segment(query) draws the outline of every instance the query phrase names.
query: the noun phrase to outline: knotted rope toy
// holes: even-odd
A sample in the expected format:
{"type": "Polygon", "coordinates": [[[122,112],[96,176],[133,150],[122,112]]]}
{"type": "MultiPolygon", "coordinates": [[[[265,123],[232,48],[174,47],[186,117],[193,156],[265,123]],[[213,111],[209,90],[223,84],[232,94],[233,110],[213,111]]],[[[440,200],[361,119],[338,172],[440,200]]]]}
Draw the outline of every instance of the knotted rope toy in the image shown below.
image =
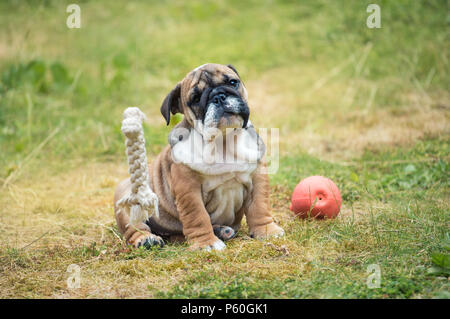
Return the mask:
{"type": "Polygon", "coordinates": [[[131,183],[131,192],[118,201],[118,206],[123,208],[130,207],[130,217],[129,224],[135,227],[149,218],[148,211],[153,210],[159,219],[158,201],[158,197],[151,189],[149,185],[149,178],[148,167],[142,123],[145,118],[145,114],[137,107],[129,107],[124,112],[122,125],[121,129],[126,138],[126,151],[128,158],[130,179],[131,183]]]}

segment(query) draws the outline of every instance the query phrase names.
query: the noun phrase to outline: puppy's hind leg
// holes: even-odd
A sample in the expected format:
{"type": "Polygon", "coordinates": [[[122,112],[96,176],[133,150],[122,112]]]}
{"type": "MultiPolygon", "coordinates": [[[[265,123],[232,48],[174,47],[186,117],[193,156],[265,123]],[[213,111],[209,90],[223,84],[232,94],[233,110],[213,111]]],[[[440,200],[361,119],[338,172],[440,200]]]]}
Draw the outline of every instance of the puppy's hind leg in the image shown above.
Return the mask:
{"type": "Polygon", "coordinates": [[[154,234],[152,234],[149,226],[143,222],[133,225],[130,224],[129,212],[129,208],[127,207],[117,205],[117,202],[126,194],[130,191],[130,180],[126,179],[118,185],[114,198],[114,203],[115,216],[119,230],[123,236],[127,243],[137,248],[143,246],[148,249],[154,246],[164,246],[164,242],[162,238],[154,234]]]}
{"type": "Polygon", "coordinates": [[[236,231],[232,228],[228,226],[213,225],[213,229],[214,233],[217,237],[223,241],[227,241],[235,237],[236,233],[236,231]]]}

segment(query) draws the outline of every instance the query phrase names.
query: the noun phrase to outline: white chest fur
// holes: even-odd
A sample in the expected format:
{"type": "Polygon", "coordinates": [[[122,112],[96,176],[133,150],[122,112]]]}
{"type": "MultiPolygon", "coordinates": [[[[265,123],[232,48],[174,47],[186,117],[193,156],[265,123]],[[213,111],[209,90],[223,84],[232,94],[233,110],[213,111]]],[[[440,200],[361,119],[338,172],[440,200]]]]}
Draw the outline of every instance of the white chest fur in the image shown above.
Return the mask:
{"type": "Polygon", "coordinates": [[[235,215],[242,207],[248,195],[252,190],[252,181],[250,173],[245,172],[243,173],[232,172],[220,175],[212,175],[206,176],[202,185],[202,194],[206,209],[210,214],[212,225],[226,225],[230,226],[234,223],[235,215]]]}
{"type": "Polygon", "coordinates": [[[228,143],[224,146],[222,138],[209,142],[205,142],[201,134],[192,128],[187,135],[185,132],[183,139],[172,146],[172,159],[176,162],[180,162],[203,175],[202,192],[203,201],[206,209],[210,215],[212,224],[221,225],[232,225],[235,219],[235,215],[243,205],[252,190],[252,176],[257,167],[259,161],[264,153],[264,145],[252,127],[251,128],[238,130],[234,143],[228,143]]]}

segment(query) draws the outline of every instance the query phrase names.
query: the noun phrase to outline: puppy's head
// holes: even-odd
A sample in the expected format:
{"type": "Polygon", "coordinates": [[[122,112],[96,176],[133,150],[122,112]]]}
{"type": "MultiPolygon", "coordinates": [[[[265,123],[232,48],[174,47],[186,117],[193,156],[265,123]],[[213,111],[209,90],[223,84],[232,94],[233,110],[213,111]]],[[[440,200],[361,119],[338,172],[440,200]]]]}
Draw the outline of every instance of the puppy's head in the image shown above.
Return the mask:
{"type": "Polygon", "coordinates": [[[214,128],[224,131],[228,128],[243,128],[247,127],[249,115],[248,98],[247,92],[237,72],[234,67],[230,65],[210,64],[204,64],[190,72],[168,95],[163,102],[161,108],[161,112],[169,125],[170,120],[170,114],[183,113],[187,122],[195,128],[195,122],[200,122],[204,128],[214,128]]]}

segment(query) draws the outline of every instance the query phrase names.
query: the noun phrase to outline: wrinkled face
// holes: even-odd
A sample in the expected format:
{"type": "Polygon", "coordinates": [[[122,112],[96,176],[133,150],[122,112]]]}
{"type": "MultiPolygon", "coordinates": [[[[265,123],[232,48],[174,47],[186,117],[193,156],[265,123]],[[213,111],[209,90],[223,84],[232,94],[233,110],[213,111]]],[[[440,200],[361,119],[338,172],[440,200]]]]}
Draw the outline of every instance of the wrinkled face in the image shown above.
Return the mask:
{"type": "Polygon", "coordinates": [[[201,121],[204,127],[209,128],[217,128],[223,131],[229,128],[247,127],[249,115],[249,108],[247,102],[247,92],[236,71],[232,66],[228,66],[216,64],[205,64],[195,69],[188,74],[166,98],[160,110],[169,124],[170,113],[174,114],[179,112],[184,114],[187,121],[193,126],[195,121],[201,121]]]}

